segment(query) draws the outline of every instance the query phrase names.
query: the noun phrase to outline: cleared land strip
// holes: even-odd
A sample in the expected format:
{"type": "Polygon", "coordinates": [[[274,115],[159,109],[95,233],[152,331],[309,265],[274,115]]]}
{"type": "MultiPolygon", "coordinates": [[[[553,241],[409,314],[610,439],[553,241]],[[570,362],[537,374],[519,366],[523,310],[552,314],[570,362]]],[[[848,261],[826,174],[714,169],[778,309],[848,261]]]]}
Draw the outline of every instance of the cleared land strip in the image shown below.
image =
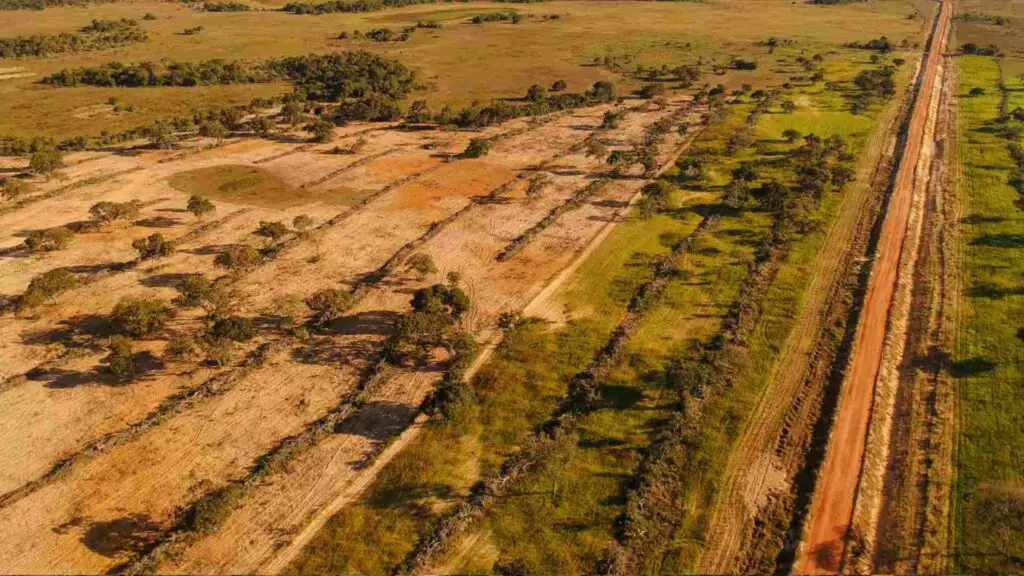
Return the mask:
{"type": "Polygon", "coordinates": [[[303,189],[315,187],[377,159],[394,154],[402,150],[402,147],[393,147],[377,153],[367,155],[331,172],[311,182],[304,183],[299,187],[303,189]]]}
{"type": "MultiPolygon", "coordinates": [[[[290,512],[286,521],[302,527],[301,532],[284,548],[282,553],[266,558],[268,552],[261,552],[259,548],[237,553],[228,564],[214,565],[208,564],[222,549],[212,542],[205,542],[200,547],[199,555],[174,564],[174,571],[210,570],[214,566],[219,566],[214,570],[231,572],[244,571],[275,572],[288,563],[293,555],[298,553],[302,547],[337,509],[352,498],[372,480],[373,470],[377,470],[414,436],[418,427],[414,421],[413,428],[397,436],[404,426],[398,427],[395,431],[396,436],[388,436],[367,454],[358,457],[374,461],[372,469],[359,472],[358,476],[338,494],[331,494],[331,499],[326,500],[323,507],[313,509],[307,516],[297,512],[290,512]]],[[[494,202],[503,194],[509,191],[521,180],[522,173],[492,190],[489,194],[478,197],[453,216],[432,226],[416,245],[409,247],[405,254],[411,253],[415,248],[440,234],[444,228],[453,223],[476,206],[487,206],[494,210],[516,209],[514,205],[494,202]]],[[[540,162],[541,167],[551,163],[578,148],[578,143],[574,143],[566,149],[540,162]]],[[[266,497],[255,492],[249,500],[271,497],[278,499],[285,498],[285,494],[273,495],[282,489],[268,484],[266,497]]],[[[257,520],[252,516],[258,513],[245,508],[240,513],[249,522],[259,522],[260,530],[267,519],[257,520]]],[[[239,526],[233,526],[228,533],[243,538],[242,533],[238,532],[239,526]]],[[[394,265],[390,263],[381,267],[380,274],[394,265]]],[[[309,506],[308,497],[301,499],[301,505],[309,506]]],[[[396,254],[395,265],[405,256],[396,254]]],[[[351,420],[357,420],[362,417],[353,412],[351,420]]],[[[330,459],[332,464],[338,457],[336,452],[330,459]]],[[[561,275],[556,275],[556,282],[565,278],[561,275]]],[[[336,493],[327,486],[322,488],[316,488],[318,492],[324,488],[336,493]]],[[[484,358],[480,358],[474,365],[479,366],[484,358]]],[[[299,464],[299,468],[305,468],[309,464],[299,464]]],[[[400,373],[391,379],[404,377],[400,373]]],[[[339,474],[344,470],[339,470],[334,474],[339,474]]],[[[302,456],[295,452],[294,457],[302,456]]],[[[357,457],[354,452],[350,457],[357,457]]]]}
{"type": "Polygon", "coordinates": [[[770,556],[776,551],[764,539],[782,538],[789,525],[785,514],[773,519],[768,503],[778,489],[775,479],[784,473],[796,492],[795,484],[822,404],[829,369],[838,352],[834,327],[842,322],[850,312],[861,265],[882,199],[882,194],[889,182],[896,127],[900,116],[899,107],[894,105],[887,110],[873,132],[857,168],[857,178],[836,209],[837,216],[809,273],[810,281],[801,312],[780,355],[776,372],[772,375],[732,456],[709,525],[708,548],[701,556],[696,569],[704,573],[725,573],[738,567],[746,567],[753,571],[766,569],[766,565],[758,565],[756,556],[762,551],[770,556]],[[755,518],[761,532],[754,534],[755,518]]]}
{"type": "Polygon", "coordinates": [[[37,202],[58,197],[68,192],[89,186],[113,180],[121,176],[140,171],[146,168],[142,166],[137,166],[131,168],[98,176],[87,178],[55,189],[47,192],[31,196],[6,205],[0,208],[0,215],[3,215],[14,212],[24,207],[37,202]]]}
{"type": "Polygon", "coordinates": [[[862,311],[859,320],[848,377],[840,393],[838,411],[821,472],[817,481],[807,530],[799,551],[796,571],[802,573],[832,573],[840,569],[849,535],[864,455],[873,394],[882,359],[882,353],[900,256],[907,229],[916,172],[931,102],[937,68],[946,44],[953,5],[946,0],[938,14],[909,126],[906,148],[899,165],[887,214],[883,225],[862,311]]]}

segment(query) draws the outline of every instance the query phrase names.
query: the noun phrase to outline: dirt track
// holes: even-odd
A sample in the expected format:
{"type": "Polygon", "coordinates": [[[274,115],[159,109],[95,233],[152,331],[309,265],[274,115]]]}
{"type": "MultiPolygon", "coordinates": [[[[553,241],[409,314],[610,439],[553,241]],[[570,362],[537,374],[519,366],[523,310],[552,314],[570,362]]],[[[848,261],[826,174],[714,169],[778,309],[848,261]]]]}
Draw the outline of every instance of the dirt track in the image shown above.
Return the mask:
{"type": "Polygon", "coordinates": [[[934,88],[936,72],[946,46],[952,10],[951,2],[943,2],[920,77],[920,89],[915,102],[904,149],[881,234],[859,323],[847,379],[842,389],[827,455],[818,480],[809,520],[795,572],[810,574],[834,573],[839,571],[851,523],[864,455],[875,387],[881,365],[892,300],[915,187],[915,177],[933,97],[938,97],[934,88]]]}

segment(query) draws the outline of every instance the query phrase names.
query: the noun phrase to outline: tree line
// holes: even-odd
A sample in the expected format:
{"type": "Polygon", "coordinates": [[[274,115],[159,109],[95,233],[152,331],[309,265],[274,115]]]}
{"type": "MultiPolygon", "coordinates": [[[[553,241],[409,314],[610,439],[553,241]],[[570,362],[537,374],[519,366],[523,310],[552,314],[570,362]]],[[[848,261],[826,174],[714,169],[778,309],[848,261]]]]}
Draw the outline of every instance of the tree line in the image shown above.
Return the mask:
{"type": "Polygon", "coordinates": [[[148,41],[148,35],[139,25],[137,21],[129,19],[111,20],[94,20],[90,24],[72,33],[62,33],[54,35],[37,35],[0,38],[0,58],[38,57],[69,52],[83,52],[123,46],[148,41]]]}
{"type": "Polygon", "coordinates": [[[398,7],[420,4],[434,3],[438,0],[331,0],[324,2],[315,3],[299,2],[292,2],[285,5],[281,10],[294,14],[308,14],[319,15],[333,13],[349,13],[372,12],[398,7]]]}

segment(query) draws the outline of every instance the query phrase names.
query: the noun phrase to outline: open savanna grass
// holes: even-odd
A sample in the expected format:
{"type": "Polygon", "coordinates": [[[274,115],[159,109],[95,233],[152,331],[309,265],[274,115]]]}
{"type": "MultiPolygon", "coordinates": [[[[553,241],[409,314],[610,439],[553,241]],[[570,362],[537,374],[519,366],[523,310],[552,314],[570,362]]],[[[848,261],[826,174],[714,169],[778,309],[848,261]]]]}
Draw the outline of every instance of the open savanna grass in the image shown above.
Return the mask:
{"type": "Polygon", "coordinates": [[[782,78],[769,63],[776,57],[754,43],[772,36],[793,39],[809,50],[823,51],[882,34],[894,40],[920,41],[923,19],[907,20],[914,7],[896,0],[827,7],[777,0],[722,0],[704,3],[566,2],[520,5],[487,3],[422,5],[368,14],[293,15],[277,11],[230,13],[199,13],[180,4],[147,0],[135,3],[114,3],[31,12],[0,11],[0,28],[5,36],[72,31],[94,19],[139,18],[151,11],[158,19],[140,22],[150,35],[149,42],[108,50],[35,59],[2,59],[0,67],[22,67],[36,76],[0,80],[0,134],[67,136],[122,130],[186,112],[192,106],[231,105],[288,91],[284,85],[215,86],[190,88],[46,88],[36,84],[39,77],[70,67],[98,65],[110,61],[232,59],[257,60],[315,52],[364,49],[394,57],[417,71],[424,88],[410,97],[427,99],[435,108],[523,95],[528,85],[564,79],[571,90],[581,90],[598,80],[611,79],[630,90],[640,83],[590,63],[603,56],[631,56],[630,65],[691,64],[700,58],[726,65],[733,55],[758,60],[762,65],[754,72],[733,72],[707,81],[731,83],[778,81],[782,78]],[[415,24],[419,20],[436,20],[445,24],[441,30],[417,30],[407,43],[383,43],[336,39],[340,32],[415,24]],[[529,15],[518,26],[503,21],[476,25],[467,22],[473,14],[513,10],[529,15]],[[81,110],[106,103],[111,96],[134,108],[133,112],[84,117],[81,110]],[[197,25],[205,28],[198,35],[182,36],[180,31],[197,25]],[[559,20],[543,20],[545,14],[561,14],[559,20]]]}
{"type": "Polygon", "coordinates": [[[1020,272],[1024,267],[1024,215],[1012,204],[1018,194],[1006,184],[1012,165],[1005,140],[997,136],[993,121],[999,113],[998,68],[991,58],[965,56],[959,60],[959,131],[957,152],[962,175],[960,186],[962,201],[961,233],[963,260],[963,294],[953,362],[953,375],[959,383],[955,551],[958,571],[994,573],[1018,571],[1024,555],[1024,534],[1007,526],[1006,514],[1020,515],[1024,490],[1021,448],[1024,444],[1024,401],[1019,384],[1024,380],[1024,343],[1020,333],[1024,310],[1024,295],[1020,272]],[[977,86],[987,90],[984,96],[966,97],[967,92],[977,86]]]}
{"type": "Polygon", "coordinates": [[[372,191],[340,188],[325,192],[318,190],[300,188],[290,185],[269,170],[249,165],[229,164],[192,169],[171,175],[167,180],[170,186],[186,194],[203,196],[213,200],[250,205],[273,209],[294,207],[316,202],[338,205],[354,205],[372,193],[372,191]]]}

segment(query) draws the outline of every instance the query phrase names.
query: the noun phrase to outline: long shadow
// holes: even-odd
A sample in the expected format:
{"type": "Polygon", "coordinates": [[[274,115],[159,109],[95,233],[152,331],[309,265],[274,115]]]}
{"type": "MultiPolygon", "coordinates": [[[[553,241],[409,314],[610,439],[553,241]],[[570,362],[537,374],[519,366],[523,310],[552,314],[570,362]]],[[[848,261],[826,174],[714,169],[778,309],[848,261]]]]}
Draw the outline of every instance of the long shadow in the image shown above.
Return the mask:
{"type": "Polygon", "coordinates": [[[977,214],[971,214],[973,215],[966,216],[960,219],[960,223],[969,225],[986,224],[992,224],[1004,222],[1006,219],[1002,217],[994,216],[989,216],[977,214]]]}
{"type": "Polygon", "coordinates": [[[340,335],[386,335],[390,333],[392,325],[402,315],[391,311],[378,310],[362,312],[337,319],[329,324],[328,328],[333,333],[340,335]]]}
{"type": "Polygon", "coordinates": [[[164,216],[157,216],[135,221],[133,225],[150,228],[169,228],[181,224],[180,220],[176,218],[171,218],[164,216]]]}
{"type": "Polygon", "coordinates": [[[330,337],[313,339],[303,346],[298,346],[293,349],[292,357],[295,361],[305,364],[316,365],[349,364],[372,356],[375,351],[374,344],[361,340],[352,340],[341,343],[330,337]]]}
{"type": "Polygon", "coordinates": [[[158,539],[164,528],[145,514],[136,514],[129,516],[109,521],[91,523],[82,536],[81,541],[88,549],[97,554],[110,558],[141,552],[158,539]]]}
{"type": "Polygon", "coordinates": [[[971,241],[969,245],[976,246],[982,246],[1004,248],[1024,248],[1024,234],[1007,234],[987,234],[979,237],[971,241]]]}
{"type": "Polygon", "coordinates": [[[1024,286],[1007,288],[990,283],[982,283],[971,287],[967,291],[967,296],[975,298],[986,298],[992,300],[999,300],[1007,296],[1021,295],[1024,294],[1024,286]]]}
{"type": "Polygon", "coordinates": [[[140,284],[147,287],[162,287],[166,288],[179,286],[185,279],[194,276],[194,274],[184,273],[166,273],[164,274],[158,274],[146,277],[139,280],[140,284]]]}
{"type": "Polygon", "coordinates": [[[952,363],[948,366],[951,375],[957,378],[969,378],[981,375],[990,372],[996,368],[997,364],[989,358],[979,356],[952,363]]]}

